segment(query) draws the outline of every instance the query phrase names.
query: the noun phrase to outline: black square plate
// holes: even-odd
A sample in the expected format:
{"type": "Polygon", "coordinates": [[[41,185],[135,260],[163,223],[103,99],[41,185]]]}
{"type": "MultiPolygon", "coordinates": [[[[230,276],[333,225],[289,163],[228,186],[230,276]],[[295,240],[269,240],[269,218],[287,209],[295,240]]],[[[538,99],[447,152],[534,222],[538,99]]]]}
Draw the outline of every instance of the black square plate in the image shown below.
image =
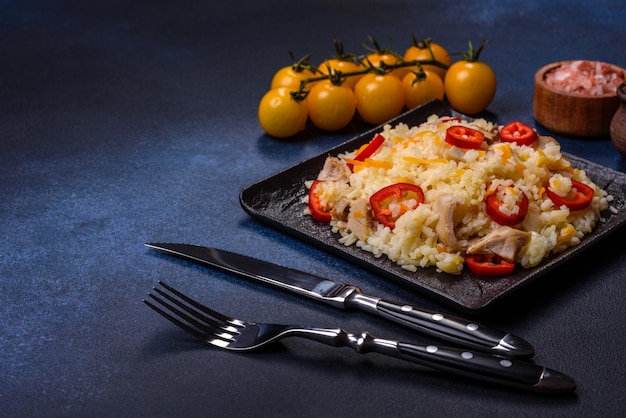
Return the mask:
{"type": "MultiPolygon", "coordinates": [[[[316,178],[327,156],[351,151],[370,141],[374,133],[383,130],[381,125],[363,133],[350,140],[314,157],[242,189],[240,196],[241,207],[253,218],[344,258],[393,280],[399,281],[440,300],[463,310],[472,311],[482,309],[526,284],[540,277],[555,267],[567,261],[623,225],[626,220],[625,202],[626,198],[626,174],[565,153],[575,167],[585,170],[589,178],[615,198],[611,205],[619,210],[616,214],[608,210],[603,213],[604,222],[600,222],[592,232],[585,236],[580,244],[563,252],[549,257],[536,267],[528,269],[517,268],[512,275],[495,278],[482,278],[466,271],[458,275],[437,272],[435,268],[418,268],[417,272],[407,271],[385,257],[376,258],[370,253],[353,246],[345,246],[338,241],[339,235],[332,233],[328,225],[314,221],[311,217],[303,214],[304,205],[300,202],[307,192],[304,182],[316,178]]],[[[386,123],[393,125],[402,122],[412,126],[422,123],[432,114],[444,116],[457,114],[446,104],[439,101],[433,101],[403,114],[386,123]]]]}

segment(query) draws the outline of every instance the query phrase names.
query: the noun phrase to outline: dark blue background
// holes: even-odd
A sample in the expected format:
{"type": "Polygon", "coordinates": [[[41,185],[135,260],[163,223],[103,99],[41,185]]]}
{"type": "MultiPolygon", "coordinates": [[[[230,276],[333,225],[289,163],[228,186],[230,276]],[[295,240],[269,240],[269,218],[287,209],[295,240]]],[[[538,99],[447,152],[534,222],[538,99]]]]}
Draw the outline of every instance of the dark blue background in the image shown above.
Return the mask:
{"type": "MultiPolygon", "coordinates": [[[[290,64],[289,51],[299,57],[311,53],[316,63],[333,54],[332,38],[340,39],[349,51],[361,52],[369,34],[403,52],[413,35],[432,38],[453,53],[466,51],[468,41],[490,40],[481,58],[492,66],[498,78],[498,91],[485,116],[498,123],[519,119],[546,133],[532,118],[532,96],[534,71],[551,62],[569,59],[601,60],[626,67],[626,10],[621,1],[332,1],[192,1],[140,0],[78,1],[0,0],[0,396],[0,414],[8,416],[361,416],[566,416],[617,415],[623,406],[626,322],[623,230],[476,318],[525,337],[537,347],[536,361],[574,376],[580,385],[576,397],[552,398],[462,380],[400,361],[292,339],[261,353],[237,354],[201,346],[143,305],[142,298],[157,280],[163,279],[228,314],[251,320],[302,323],[369,331],[382,337],[427,342],[426,338],[367,314],[343,312],[281,291],[150,252],[142,245],[148,241],[173,241],[218,246],[358,285],[367,293],[427,307],[448,310],[432,300],[252,220],[240,208],[238,197],[240,189],[347,140],[357,132],[305,135],[298,140],[276,140],[264,135],[256,119],[257,104],[278,67],[290,64]]],[[[565,151],[624,172],[626,163],[607,138],[588,140],[558,137],[565,151]]]]}

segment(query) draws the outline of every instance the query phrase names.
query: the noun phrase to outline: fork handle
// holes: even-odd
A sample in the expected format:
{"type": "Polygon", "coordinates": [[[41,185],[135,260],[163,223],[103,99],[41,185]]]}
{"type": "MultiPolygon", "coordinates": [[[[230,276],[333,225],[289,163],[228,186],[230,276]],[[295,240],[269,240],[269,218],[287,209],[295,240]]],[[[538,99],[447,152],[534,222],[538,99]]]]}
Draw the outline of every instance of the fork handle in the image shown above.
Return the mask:
{"type": "Polygon", "coordinates": [[[527,389],[537,392],[554,394],[572,392],[577,388],[574,379],[560,372],[534,363],[528,360],[511,358],[490,354],[485,352],[432,345],[425,346],[377,338],[366,332],[357,335],[338,329],[334,330],[310,329],[302,333],[296,331],[296,335],[315,340],[334,346],[347,346],[362,354],[374,352],[427,366],[436,369],[467,377],[518,388],[527,389]]]}
{"type": "Polygon", "coordinates": [[[415,362],[434,368],[485,381],[547,393],[562,393],[575,391],[576,385],[574,379],[562,373],[531,362],[526,360],[520,360],[493,355],[479,351],[461,350],[454,348],[436,346],[432,345],[426,346],[420,346],[407,343],[398,342],[396,347],[397,353],[396,357],[415,362]]]}

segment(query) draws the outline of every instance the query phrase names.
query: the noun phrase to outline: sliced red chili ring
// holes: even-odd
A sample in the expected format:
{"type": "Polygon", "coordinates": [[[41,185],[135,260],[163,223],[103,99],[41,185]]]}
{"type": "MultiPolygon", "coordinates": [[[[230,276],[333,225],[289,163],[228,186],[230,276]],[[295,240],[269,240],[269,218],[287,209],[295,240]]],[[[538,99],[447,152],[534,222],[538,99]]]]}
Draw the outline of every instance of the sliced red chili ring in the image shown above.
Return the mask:
{"type": "MultiPolygon", "coordinates": [[[[395,222],[400,215],[394,216],[389,206],[393,204],[401,204],[409,200],[415,200],[418,205],[424,201],[424,197],[423,190],[417,185],[406,183],[397,183],[385,187],[374,193],[370,198],[370,206],[376,219],[384,225],[392,229],[395,228],[395,222]]],[[[402,214],[409,210],[409,208],[402,208],[399,213],[402,214]]]]}
{"type": "Polygon", "coordinates": [[[465,149],[480,149],[485,137],[483,133],[477,130],[461,125],[455,125],[450,127],[446,131],[445,141],[454,146],[465,149]]]}
{"type": "MultiPolygon", "coordinates": [[[[381,134],[376,134],[374,138],[368,143],[366,147],[361,150],[354,159],[356,161],[363,161],[367,158],[371,157],[384,143],[385,139],[381,134]]],[[[348,164],[349,169],[353,171],[353,164],[348,164]]]]}
{"type": "Polygon", "coordinates": [[[515,263],[504,259],[498,255],[492,254],[472,254],[466,256],[465,260],[469,271],[477,275],[484,276],[497,276],[510,274],[514,271],[515,263]]]}
{"type": "Polygon", "coordinates": [[[595,192],[593,188],[581,182],[572,179],[572,192],[563,197],[558,195],[550,188],[549,183],[546,187],[546,194],[553,202],[557,207],[565,206],[573,211],[581,210],[587,208],[591,203],[595,192]]]}
{"type": "Polygon", "coordinates": [[[501,129],[500,134],[500,138],[502,142],[514,142],[520,145],[530,145],[537,141],[538,137],[537,132],[528,125],[518,121],[514,121],[506,125],[501,129]]]}
{"type": "Polygon", "coordinates": [[[529,200],[526,194],[521,190],[519,190],[521,197],[517,202],[519,209],[517,213],[508,214],[501,211],[502,203],[498,199],[497,194],[501,187],[507,187],[502,185],[499,185],[495,192],[487,196],[485,200],[486,206],[486,213],[496,222],[501,225],[512,226],[516,225],[523,221],[527,213],[529,204],[529,200]]]}
{"type": "Polygon", "coordinates": [[[312,217],[316,220],[322,222],[329,222],[332,220],[332,216],[331,211],[326,209],[322,207],[321,201],[319,197],[319,194],[316,189],[322,181],[314,180],[309,189],[308,196],[308,207],[312,217]]]}

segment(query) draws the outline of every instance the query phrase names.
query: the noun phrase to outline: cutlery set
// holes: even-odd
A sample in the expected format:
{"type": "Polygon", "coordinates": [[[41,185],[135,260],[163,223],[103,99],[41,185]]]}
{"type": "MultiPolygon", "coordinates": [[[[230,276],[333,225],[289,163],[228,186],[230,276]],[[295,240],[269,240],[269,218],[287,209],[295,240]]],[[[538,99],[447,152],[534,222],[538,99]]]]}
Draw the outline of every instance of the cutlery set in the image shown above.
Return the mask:
{"type": "Polygon", "coordinates": [[[205,343],[228,350],[250,351],[287,337],[300,337],[314,340],[335,347],[349,347],[362,354],[375,352],[451,373],[484,381],[549,394],[574,392],[577,384],[572,378],[558,371],[536,364],[531,360],[535,350],[530,343],[515,335],[460,317],[390,301],[363,294],[358,287],[224,250],[187,244],[163,243],[146,243],[147,247],[299,294],[341,309],[357,309],[379,316],[421,332],[455,344],[462,348],[415,344],[379,338],[367,332],[355,334],[339,329],[248,322],[225,316],[192,299],[165,283],[159,282],[143,301],[161,315],[205,343]]]}

